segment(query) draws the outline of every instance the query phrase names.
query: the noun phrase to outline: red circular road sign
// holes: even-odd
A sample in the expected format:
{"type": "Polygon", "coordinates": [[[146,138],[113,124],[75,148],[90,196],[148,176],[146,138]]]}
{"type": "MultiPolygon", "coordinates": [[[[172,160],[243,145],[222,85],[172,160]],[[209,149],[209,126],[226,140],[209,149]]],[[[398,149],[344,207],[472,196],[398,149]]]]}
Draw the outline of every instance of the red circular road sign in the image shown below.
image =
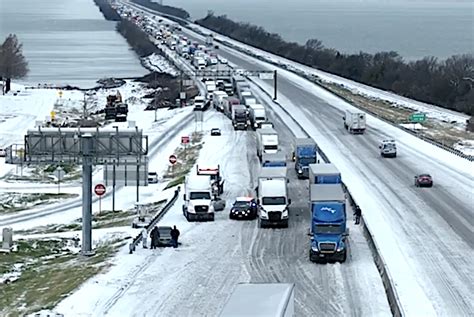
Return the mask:
{"type": "Polygon", "coordinates": [[[169,157],[169,161],[171,164],[175,164],[177,162],[177,158],[176,155],[170,155],[169,157]]]}
{"type": "Polygon", "coordinates": [[[104,195],[106,191],[106,187],[102,184],[98,184],[94,187],[94,191],[96,195],[100,196],[104,195]]]}

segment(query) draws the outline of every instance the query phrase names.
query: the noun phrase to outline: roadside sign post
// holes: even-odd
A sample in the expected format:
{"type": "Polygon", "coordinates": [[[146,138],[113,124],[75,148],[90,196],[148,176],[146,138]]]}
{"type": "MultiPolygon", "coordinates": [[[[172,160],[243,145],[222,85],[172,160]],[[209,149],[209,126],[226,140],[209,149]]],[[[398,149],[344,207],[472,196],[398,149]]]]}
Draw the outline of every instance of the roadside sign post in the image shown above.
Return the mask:
{"type": "Polygon", "coordinates": [[[182,136],[181,138],[181,142],[184,146],[185,152],[184,151],[185,155],[185,159],[187,156],[187,151],[186,151],[188,147],[188,145],[190,141],[189,136],[182,136]]]}
{"type": "Polygon", "coordinates": [[[424,113],[414,113],[409,116],[409,121],[413,123],[420,123],[425,121],[426,119],[426,114],[424,113]]]}
{"type": "Polygon", "coordinates": [[[169,156],[169,163],[172,164],[172,172],[174,176],[174,167],[177,161],[177,156],[173,154],[169,156]]]}
{"type": "Polygon", "coordinates": [[[94,191],[97,196],[99,196],[99,215],[101,212],[101,197],[105,194],[106,190],[106,187],[102,184],[98,184],[94,187],[94,191]]]}
{"type": "Polygon", "coordinates": [[[65,175],[65,173],[61,166],[58,166],[58,167],[54,172],[55,177],[58,179],[58,194],[60,194],[60,184],[61,180],[65,175]]]}

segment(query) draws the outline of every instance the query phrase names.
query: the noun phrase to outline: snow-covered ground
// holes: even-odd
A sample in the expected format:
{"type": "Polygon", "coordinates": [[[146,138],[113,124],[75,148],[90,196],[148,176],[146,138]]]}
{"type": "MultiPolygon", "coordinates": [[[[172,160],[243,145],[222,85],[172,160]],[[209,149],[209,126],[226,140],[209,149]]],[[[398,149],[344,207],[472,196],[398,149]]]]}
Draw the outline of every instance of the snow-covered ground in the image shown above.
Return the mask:
{"type": "Polygon", "coordinates": [[[145,67],[150,70],[165,73],[167,73],[171,75],[176,76],[178,75],[178,70],[169,63],[171,62],[168,61],[163,57],[155,53],[152,54],[141,59],[145,67]]]}

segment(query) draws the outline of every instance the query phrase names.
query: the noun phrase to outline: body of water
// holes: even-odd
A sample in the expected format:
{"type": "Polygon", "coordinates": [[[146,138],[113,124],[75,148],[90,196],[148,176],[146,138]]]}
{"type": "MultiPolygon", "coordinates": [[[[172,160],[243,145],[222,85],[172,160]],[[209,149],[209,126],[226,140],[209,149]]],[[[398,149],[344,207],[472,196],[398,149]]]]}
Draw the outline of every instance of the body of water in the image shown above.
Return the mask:
{"type": "Polygon", "coordinates": [[[17,82],[32,84],[44,83],[65,84],[77,85],[83,87],[93,87],[97,79],[104,77],[121,77],[138,76],[148,72],[140,65],[137,55],[131,50],[123,37],[115,31],[115,22],[106,21],[92,0],[0,0],[0,39],[1,43],[11,33],[16,34],[23,46],[23,52],[29,63],[30,71],[28,77],[17,82]]]}
{"type": "Polygon", "coordinates": [[[235,20],[247,22],[261,26],[272,32],[280,34],[284,39],[304,43],[307,39],[314,38],[321,40],[326,47],[331,47],[343,52],[356,52],[363,51],[371,53],[394,50],[407,59],[417,59],[428,55],[443,58],[456,54],[474,53],[474,0],[240,0],[236,1],[216,0],[163,0],[164,4],[185,8],[195,19],[204,17],[210,9],[217,15],[225,15],[235,20]]]}

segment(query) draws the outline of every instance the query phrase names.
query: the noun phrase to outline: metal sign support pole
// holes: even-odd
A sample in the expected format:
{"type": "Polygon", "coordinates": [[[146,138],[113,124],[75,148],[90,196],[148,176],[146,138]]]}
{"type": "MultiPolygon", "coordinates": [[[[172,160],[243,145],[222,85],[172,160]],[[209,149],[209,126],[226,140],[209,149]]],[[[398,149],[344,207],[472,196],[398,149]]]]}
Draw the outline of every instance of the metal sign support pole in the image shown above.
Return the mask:
{"type": "Polygon", "coordinates": [[[140,182],[139,173],[140,169],[139,171],[139,167],[138,158],[137,160],[136,177],[136,202],[139,202],[139,186],[140,182]]]}
{"type": "Polygon", "coordinates": [[[82,154],[83,158],[82,175],[82,197],[83,201],[82,205],[82,248],[81,253],[86,256],[90,256],[96,254],[92,249],[92,241],[91,237],[92,233],[92,150],[93,140],[91,134],[84,134],[81,139],[82,141],[82,154]]]}
{"type": "Polygon", "coordinates": [[[272,99],[277,100],[277,70],[275,70],[274,73],[274,98],[272,99]]]}
{"type": "Polygon", "coordinates": [[[116,178],[116,163],[114,160],[113,165],[113,172],[112,189],[112,211],[115,212],[115,196],[116,178]]]}

